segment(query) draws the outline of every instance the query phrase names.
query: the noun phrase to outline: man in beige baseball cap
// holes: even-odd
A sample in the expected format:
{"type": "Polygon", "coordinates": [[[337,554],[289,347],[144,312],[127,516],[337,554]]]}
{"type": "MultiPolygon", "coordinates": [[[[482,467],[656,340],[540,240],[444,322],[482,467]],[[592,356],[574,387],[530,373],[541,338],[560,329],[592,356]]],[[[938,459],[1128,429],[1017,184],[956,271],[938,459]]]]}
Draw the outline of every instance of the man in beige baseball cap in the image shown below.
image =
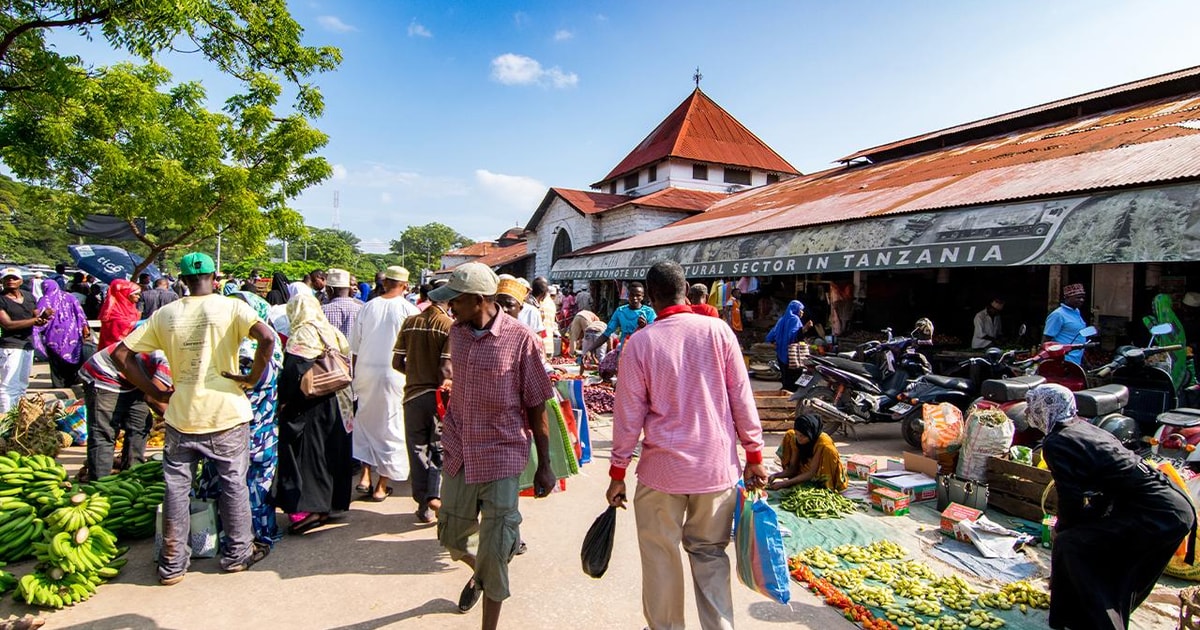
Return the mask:
{"type": "Polygon", "coordinates": [[[432,301],[441,302],[448,302],[463,294],[473,294],[483,296],[492,296],[496,295],[499,282],[498,278],[492,269],[485,264],[472,262],[463,264],[454,269],[448,283],[430,292],[429,296],[432,301]]]}

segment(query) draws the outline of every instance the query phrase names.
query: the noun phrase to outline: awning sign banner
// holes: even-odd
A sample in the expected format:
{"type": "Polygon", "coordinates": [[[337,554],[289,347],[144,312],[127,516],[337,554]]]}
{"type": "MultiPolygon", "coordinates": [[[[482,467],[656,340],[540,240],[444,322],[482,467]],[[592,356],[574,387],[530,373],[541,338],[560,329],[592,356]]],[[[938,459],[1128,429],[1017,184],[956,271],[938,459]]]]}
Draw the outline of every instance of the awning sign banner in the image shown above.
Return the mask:
{"type": "Polygon", "coordinates": [[[689,277],[734,277],[931,268],[1200,260],[1200,183],[1032,202],[881,217],[864,220],[641,249],[563,258],[556,262],[550,275],[557,280],[640,279],[657,260],[670,259],[681,263],[689,277]]]}

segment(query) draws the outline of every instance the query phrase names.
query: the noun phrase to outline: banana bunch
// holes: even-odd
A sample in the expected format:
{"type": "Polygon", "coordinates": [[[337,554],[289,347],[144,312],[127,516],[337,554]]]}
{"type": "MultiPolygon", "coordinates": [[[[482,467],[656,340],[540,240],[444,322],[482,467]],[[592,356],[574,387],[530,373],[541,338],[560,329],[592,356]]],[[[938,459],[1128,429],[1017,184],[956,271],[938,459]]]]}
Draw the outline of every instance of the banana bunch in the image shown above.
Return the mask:
{"type": "Polygon", "coordinates": [[[1050,594],[1035,587],[1027,581],[1022,580],[1003,585],[1000,592],[1008,597],[1013,604],[1019,604],[1022,612],[1026,612],[1027,606],[1039,609],[1049,609],[1050,601],[1050,594]]]}
{"type": "Polygon", "coordinates": [[[156,482],[162,483],[164,479],[162,468],[162,463],[159,461],[151,460],[132,467],[127,470],[122,472],[121,475],[130,475],[145,487],[156,482]]]}
{"type": "Polygon", "coordinates": [[[978,628],[986,630],[997,630],[1005,625],[1005,621],[984,610],[974,610],[967,613],[960,613],[959,618],[970,628],[978,628]]]}
{"type": "Polygon", "coordinates": [[[865,572],[860,569],[835,569],[826,571],[823,576],[828,581],[838,587],[844,589],[850,589],[859,587],[863,584],[865,577],[865,572]]]}
{"type": "Polygon", "coordinates": [[[886,618],[901,627],[913,627],[922,622],[921,618],[911,610],[900,607],[893,606],[885,609],[885,614],[886,618]]]}
{"type": "Polygon", "coordinates": [[[1010,596],[1006,593],[993,591],[984,593],[977,598],[977,602],[983,607],[1000,610],[1012,610],[1014,603],[1010,596]]]}
{"type": "Polygon", "coordinates": [[[892,590],[886,586],[877,586],[861,585],[856,588],[851,589],[846,592],[851,597],[854,602],[859,603],[877,608],[886,608],[896,604],[892,590]]]}
{"type": "Polygon", "coordinates": [[[59,484],[66,479],[66,470],[55,462],[53,458],[45,455],[21,455],[13,450],[0,456],[0,496],[17,496],[26,485],[38,481],[52,481],[59,484]]]}
{"type": "Polygon", "coordinates": [[[99,492],[90,496],[85,493],[81,492],[70,497],[70,504],[56,509],[45,518],[46,526],[55,532],[69,531],[74,532],[86,526],[93,526],[99,524],[107,517],[110,507],[109,499],[99,492]]]}
{"type": "Polygon", "coordinates": [[[907,552],[903,547],[889,540],[880,540],[870,544],[866,547],[866,551],[872,555],[877,560],[901,560],[907,556],[907,552]]]}
{"type": "Polygon", "coordinates": [[[115,577],[117,571],[109,569],[109,564],[123,552],[116,546],[116,537],[100,526],[90,527],[85,526],[73,533],[61,531],[49,537],[47,542],[34,543],[35,554],[44,566],[54,567],[68,573],[95,574],[104,579],[115,577]]]}
{"type": "MultiPolygon", "coordinates": [[[[14,575],[4,570],[0,569],[0,595],[3,595],[16,586],[18,581],[14,575]]],[[[5,566],[4,563],[0,563],[0,567],[5,566]]]]}
{"type": "Polygon", "coordinates": [[[29,605],[50,607],[58,609],[89,599],[95,592],[96,586],[102,581],[99,577],[76,573],[68,573],[56,568],[51,568],[44,572],[39,570],[22,577],[18,584],[17,597],[29,605]]]}
{"type": "Polygon", "coordinates": [[[110,510],[103,524],[107,528],[123,538],[138,538],[153,534],[154,519],[163,489],[153,485],[150,492],[133,476],[124,473],[97,480],[91,485],[110,500],[110,510]]]}
{"type": "Polygon", "coordinates": [[[799,554],[801,561],[813,568],[821,569],[825,570],[838,568],[842,566],[840,559],[835,555],[828,552],[818,546],[814,546],[805,549],[799,554]]]}
{"type": "Polygon", "coordinates": [[[30,542],[41,539],[44,528],[44,522],[37,517],[34,507],[19,499],[8,497],[0,498],[0,561],[5,562],[18,561],[31,555],[30,542]]]}

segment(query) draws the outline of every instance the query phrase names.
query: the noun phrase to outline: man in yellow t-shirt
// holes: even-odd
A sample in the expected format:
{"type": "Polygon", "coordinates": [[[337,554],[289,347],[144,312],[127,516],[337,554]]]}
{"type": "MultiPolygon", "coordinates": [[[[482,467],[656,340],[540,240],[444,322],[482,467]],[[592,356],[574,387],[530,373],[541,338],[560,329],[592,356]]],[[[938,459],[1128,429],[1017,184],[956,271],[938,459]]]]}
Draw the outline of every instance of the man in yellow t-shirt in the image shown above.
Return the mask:
{"type": "Polygon", "coordinates": [[[275,336],[247,303],[214,293],[215,264],[206,253],[190,253],[181,260],[181,279],[188,287],[190,295],[162,307],[113,349],[113,359],[123,375],[146,394],[148,404],[165,417],[164,474],[166,489],[163,506],[163,547],[158,569],[160,584],[171,585],[182,580],[189,566],[190,493],[194,466],[201,458],[217,470],[221,486],[220,514],[227,541],[220,563],[226,572],[241,572],[266,556],[270,548],[254,544],[246,474],[249,461],[249,423],[253,411],[242,388],[259,382],[274,348],[275,336]],[[156,387],[134,355],[163,350],[172,371],[174,390],[166,392],[156,387]],[[258,342],[251,374],[239,375],[238,348],[247,335],[258,342]]]}

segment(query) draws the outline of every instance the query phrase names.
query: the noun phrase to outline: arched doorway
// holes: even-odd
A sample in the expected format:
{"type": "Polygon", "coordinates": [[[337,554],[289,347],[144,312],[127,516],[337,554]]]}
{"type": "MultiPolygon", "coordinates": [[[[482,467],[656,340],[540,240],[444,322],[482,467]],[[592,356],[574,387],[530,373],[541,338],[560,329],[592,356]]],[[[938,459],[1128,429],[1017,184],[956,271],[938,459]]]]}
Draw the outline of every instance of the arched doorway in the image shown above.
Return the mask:
{"type": "Polygon", "coordinates": [[[567,229],[559,229],[553,246],[551,260],[552,266],[560,257],[573,251],[572,242],[567,229]]]}

